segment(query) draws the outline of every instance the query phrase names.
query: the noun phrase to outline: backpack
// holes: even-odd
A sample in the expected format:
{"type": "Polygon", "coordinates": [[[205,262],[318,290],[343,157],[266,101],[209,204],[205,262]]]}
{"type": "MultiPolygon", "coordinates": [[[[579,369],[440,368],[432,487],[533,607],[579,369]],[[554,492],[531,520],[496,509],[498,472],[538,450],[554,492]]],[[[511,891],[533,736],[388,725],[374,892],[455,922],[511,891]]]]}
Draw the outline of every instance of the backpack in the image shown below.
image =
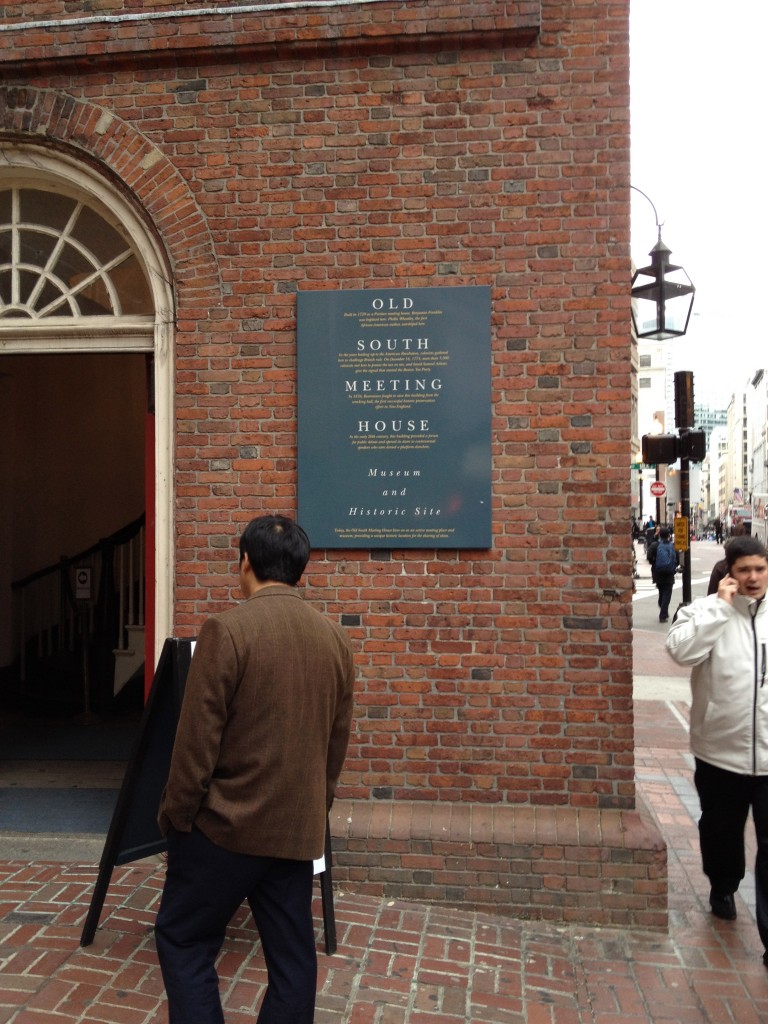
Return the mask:
{"type": "Polygon", "coordinates": [[[659,542],[655,556],[654,567],[657,572],[675,572],[677,565],[677,561],[675,549],[671,542],[659,542]]]}

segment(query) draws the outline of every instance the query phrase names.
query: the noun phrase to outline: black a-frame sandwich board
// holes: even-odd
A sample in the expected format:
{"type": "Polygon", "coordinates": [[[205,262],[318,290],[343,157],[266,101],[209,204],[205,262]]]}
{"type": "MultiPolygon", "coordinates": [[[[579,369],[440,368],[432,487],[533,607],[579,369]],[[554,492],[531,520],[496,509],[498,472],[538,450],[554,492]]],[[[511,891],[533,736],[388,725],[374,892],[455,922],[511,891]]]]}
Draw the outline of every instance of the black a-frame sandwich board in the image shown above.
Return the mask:
{"type": "MultiPolygon", "coordinates": [[[[168,638],[164,644],[140,724],[138,736],[127,766],[101,857],[96,883],[80,940],[80,946],[90,945],[94,938],[114,867],[163,852],[167,845],[159,830],[156,819],[163,788],[168,776],[172,749],[194,642],[188,639],[168,638]]],[[[319,873],[326,954],[336,953],[337,945],[332,886],[330,829],[326,828],[324,869],[319,873]]]]}

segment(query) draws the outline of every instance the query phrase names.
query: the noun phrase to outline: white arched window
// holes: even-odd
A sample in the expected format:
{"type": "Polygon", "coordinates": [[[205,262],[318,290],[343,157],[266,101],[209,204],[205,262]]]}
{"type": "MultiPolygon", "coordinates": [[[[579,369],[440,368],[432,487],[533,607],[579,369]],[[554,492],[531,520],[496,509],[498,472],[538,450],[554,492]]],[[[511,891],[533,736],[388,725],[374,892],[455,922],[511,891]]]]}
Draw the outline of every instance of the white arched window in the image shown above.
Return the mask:
{"type": "Polygon", "coordinates": [[[99,181],[79,174],[70,179],[44,173],[40,159],[20,173],[26,153],[18,151],[19,165],[0,167],[0,351],[151,351],[156,348],[158,328],[165,323],[172,304],[167,277],[148,236],[131,207],[99,181]]]}
{"type": "Polygon", "coordinates": [[[101,317],[147,317],[150,324],[153,320],[153,302],[149,284],[130,241],[99,212],[85,204],[83,200],[40,188],[12,187],[4,190],[0,183],[0,319],[24,318],[36,321],[101,317]]]}

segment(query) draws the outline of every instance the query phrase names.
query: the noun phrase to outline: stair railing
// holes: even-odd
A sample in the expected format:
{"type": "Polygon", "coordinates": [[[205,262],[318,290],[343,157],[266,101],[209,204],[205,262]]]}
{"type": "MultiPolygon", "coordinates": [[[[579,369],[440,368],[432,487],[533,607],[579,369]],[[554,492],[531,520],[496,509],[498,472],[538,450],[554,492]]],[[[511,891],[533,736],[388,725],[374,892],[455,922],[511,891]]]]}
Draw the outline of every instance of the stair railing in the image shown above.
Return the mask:
{"type": "Polygon", "coordinates": [[[58,561],[12,583],[21,682],[27,679],[31,652],[39,659],[63,652],[74,652],[82,622],[86,622],[84,642],[96,633],[112,638],[114,646],[125,647],[126,625],[143,625],[145,601],[144,590],[144,566],[145,520],[143,516],[74,556],[64,556],[58,561]],[[90,581],[88,596],[77,589],[77,572],[82,569],[88,570],[90,581]]]}
{"type": "Polygon", "coordinates": [[[145,576],[144,548],[145,536],[143,523],[139,532],[120,545],[115,552],[118,600],[118,631],[117,650],[125,650],[128,642],[127,631],[129,626],[144,626],[145,576]]]}

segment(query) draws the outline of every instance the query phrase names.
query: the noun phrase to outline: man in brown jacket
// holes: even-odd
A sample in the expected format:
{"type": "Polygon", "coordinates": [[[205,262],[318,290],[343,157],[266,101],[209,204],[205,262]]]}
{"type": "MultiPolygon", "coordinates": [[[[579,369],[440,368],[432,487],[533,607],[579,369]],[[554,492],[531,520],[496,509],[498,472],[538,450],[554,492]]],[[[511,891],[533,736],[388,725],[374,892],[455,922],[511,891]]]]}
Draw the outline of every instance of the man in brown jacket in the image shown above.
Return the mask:
{"type": "Polygon", "coordinates": [[[311,904],[313,861],[323,855],[327,815],[346,753],[351,723],[354,674],[352,648],[344,630],[305,603],[295,587],[309,559],[309,540],[300,526],[284,516],[263,516],[250,522],[240,540],[240,583],[245,602],[206,621],[200,630],[188,676],[167,785],[160,804],[159,825],[168,842],[167,875],[155,929],[158,954],[168,999],[170,1024],[223,1024],[215,963],[229,921],[244,899],[248,901],[258,929],[268,970],[268,985],[257,1024],[311,1024],[314,1016],[317,964],[311,904]]]}

